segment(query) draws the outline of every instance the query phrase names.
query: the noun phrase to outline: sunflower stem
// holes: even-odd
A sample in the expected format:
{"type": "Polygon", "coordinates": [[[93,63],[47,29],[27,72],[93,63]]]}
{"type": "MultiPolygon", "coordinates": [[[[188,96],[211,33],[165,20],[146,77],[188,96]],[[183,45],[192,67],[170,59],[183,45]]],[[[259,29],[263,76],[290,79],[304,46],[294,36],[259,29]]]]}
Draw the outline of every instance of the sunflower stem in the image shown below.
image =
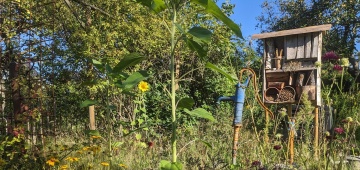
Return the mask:
{"type": "Polygon", "coordinates": [[[175,46],[175,32],[176,24],[175,26],[176,20],[176,9],[174,5],[173,8],[173,15],[171,29],[171,61],[170,65],[171,79],[171,98],[172,118],[172,135],[171,139],[172,157],[172,161],[174,164],[177,160],[177,152],[176,148],[177,136],[176,131],[177,127],[176,116],[176,103],[175,99],[176,95],[175,90],[175,69],[174,71],[175,64],[174,60],[175,46]]]}

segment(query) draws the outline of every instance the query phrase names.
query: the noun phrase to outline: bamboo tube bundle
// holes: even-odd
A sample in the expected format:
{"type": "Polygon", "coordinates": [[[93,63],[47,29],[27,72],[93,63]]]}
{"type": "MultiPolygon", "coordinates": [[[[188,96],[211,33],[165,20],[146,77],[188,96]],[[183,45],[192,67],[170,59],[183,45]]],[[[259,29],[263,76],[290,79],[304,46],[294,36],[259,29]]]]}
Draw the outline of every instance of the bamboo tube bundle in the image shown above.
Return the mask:
{"type": "Polygon", "coordinates": [[[279,92],[278,99],[280,102],[285,102],[294,101],[295,97],[295,89],[290,86],[287,86],[285,87],[279,92]]]}

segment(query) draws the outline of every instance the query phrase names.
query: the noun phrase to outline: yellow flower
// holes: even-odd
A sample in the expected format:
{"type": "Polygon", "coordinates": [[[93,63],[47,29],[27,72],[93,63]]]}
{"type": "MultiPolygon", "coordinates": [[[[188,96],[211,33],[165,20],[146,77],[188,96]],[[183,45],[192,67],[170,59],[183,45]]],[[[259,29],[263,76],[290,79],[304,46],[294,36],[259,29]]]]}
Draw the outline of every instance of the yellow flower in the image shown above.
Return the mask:
{"type": "Polygon", "coordinates": [[[68,169],[68,165],[63,165],[59,168],[62,170],[64,170],[68,169]]]}
{"type": "Polygon", "coordinates": [[[89,149],[95,154],[98,154],[96,153],[100,152],[101,148],[100,146],[93,146],[89,149]]]}
{"type": "Polygon", "coordinates": [[[279,133],[274,136],[279,139],[282,138],[283,135],[279,133]]]}
{"type": "Polygon", "coordinates": [[[150,88],[148,83],[143,81],[141,81],[138,85],[139,90],[143,92],[145,92],[149,90],[149,88],[150,88]]]}
{"type": "Polygon", "coordinates": [[[348,58],[342,58],[340,61],[341,66],[348,67],[350,65],[349,60],[348,58]]]}
{"type": "Polygon", "coordinates": [[[326,136],[330,136],[330,132],[328,130],[325,134],[326,136]]]}
{"type": "Polygon", "coordinates": [[[75,157],[68,157],[64,160],[67,160],[71,162],[75,162],[79,161],[79,158],[75,157]]]}
{"type": "Polygon", "coordinates": [[[347,117],[346,120],[348,122],[352,122],[353,121],[352,117],[347,117]]]}
{"type": "Polygon", "coordinates": [[[85,147],[84,146],[83,151],[87,151],[91,148],[89,147],[85,147]]]}
{"type": "Polygon", "coordinates": [[[53,157],[49,159],[46,163],[50,166],[54,166],[56,162],[59,162],[59,160],[55,158],[54,159],[53,157]]]}
{"type": "Polygon", "coordinates": [[[127,166],[123,164],[119,164],[120,167],[127,168],[127,166]]]}
{"type": "Polygon", "coordinates": [[[101,165],[105,166],[109,166],[109,163],[105,162],[101,162],[101,165]]]}
{"type": "Polygon", "coordinates": [[[92,139],[97,139],[101,138],[101,136],[91,136],[92,139]]]}

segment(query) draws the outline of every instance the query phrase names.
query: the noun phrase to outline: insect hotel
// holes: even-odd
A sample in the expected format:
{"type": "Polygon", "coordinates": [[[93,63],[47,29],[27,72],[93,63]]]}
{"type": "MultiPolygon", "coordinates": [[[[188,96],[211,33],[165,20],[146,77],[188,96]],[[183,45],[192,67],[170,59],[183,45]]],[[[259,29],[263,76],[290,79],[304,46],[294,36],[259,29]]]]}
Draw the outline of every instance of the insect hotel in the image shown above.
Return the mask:
{"type": "MultiPolygon", "coordinates": [[[[266,105],[277,104],[284,104],[288,106],[287,109],[290,120],[289,126],[290,162],[293,163],[294,153],[294,141],[295,121],[293,118],[293,105],[297,105],[301,104],[300,98],[307,95],[307,99],[315,106],[314,115],[314,144],[315,157],[318,156],[319,107],[321,106],[321,78],[320,80],[321,67],[316,67],[317,62],[321,63],[322,49],[322,39],[324,32],[331,28],[331,24],[326,25],[322,25],[274,32],[258,34],[253,34],[252,39],[262,39],[264,43],[263,70],[263,101],[266,105]]],[[[265,117],[268,121],[268,112],[265,117]]]]}

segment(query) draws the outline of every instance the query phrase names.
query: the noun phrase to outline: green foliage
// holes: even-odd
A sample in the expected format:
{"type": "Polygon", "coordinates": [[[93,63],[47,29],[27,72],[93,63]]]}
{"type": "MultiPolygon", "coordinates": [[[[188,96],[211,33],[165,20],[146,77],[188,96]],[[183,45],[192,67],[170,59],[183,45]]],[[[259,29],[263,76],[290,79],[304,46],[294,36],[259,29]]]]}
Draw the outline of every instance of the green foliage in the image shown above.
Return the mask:
{"type": "Polygon", "coordinates": [[[221,21],[235,33],[235,35],[241,38],[243,38],[242,35],[240,28],[237,24],[236,24],[223,13],[213,0],[190,0],[190,2],[200,5],[204,8],[205,8],[205,12],[212,15],[216,18],[221,21]]]}
{"type": "Polygon", "coordinates": [[[191,109],[193,106],[195,102],[192,98],[186,97],[185,98],[181,98],[177,103],[177,108],[191,109]]]}
{"type": "Polygon", "coordinates": [[[117,65],[113,68],[113,72],[116,73],[122,72],[123,70],[127,68],[135,65],[138,64],[145,59],[146,59],[145,57],[140,55],[141,54],[135,53],[131,53],[129,54],[124,56],[117,65]]]}
{"type": "Polygon", "coordinates": [[[169,161],[163,160],[160,163],[160,169],[163,170],[182,170],[183,168],[182,164],[178,162],[173,163],[169,161]]]}
{"type": "Polygon", "coordinates": [[[94,100],[87,100],[83,101],[80,105],[80,108],[83,108],[97,104],[98,102],[94,100]]]}
{"type": "Polygon", "coordinates": [[[205,66],[208,68],[209,68],[223,75],[231,81],[234,82],[236,81],[233,81],[238,79],[238,78],[234,76],[227,73],[221,69],[211,63],[207,62],[205,66]]]}
{"type": "Polygon", "coordinates": [[[150,10],[156,12],[154,13],[158,13],[166,9],[166,5],[164,1],[162,0],[137,0],[137,2],[143,4],[141,5],[147,6],[150,10]]]}
{"type": "Polygon", "coordinates": [[[187,109],[184,109],[185,112],[192,116],[193,116],[206,119],[211,121],[215,121],[215,120],[211,113],[202,108],[199,108],[195,109],[191,111],[187,109]]]}
{"type": "Polygon", "coordinates": [[[192,27],[187,33],[191,35],[192,35],[194,41],[198,43],[199,44],[205,43],[209,43],[210,42],[212,33],[207,29],[200,27],[192,27]]]}
{"type": "Polygon", "coordinates": [[[124,80],[123,81],[119,80],[115,83],[115,85],[125,91],[129,91],[135,87],[139,82],[144,80],[150,76],[147,71],[141,70],[143,71],[138,71],[133,73],[130,75],[124,80]]]}
{"type": "MultiPolygon", "coordinates": [[[[7,32],[8,39],[0,34],[3,47],[2,56],[13,46],[19,45],[18,39],[26,35],[17,33],[24,31],[20,28],[30,29],[34,35],[25,38],[34,43],[31,54],[24,50],[16,51],[13,56],[22,56],[16,60],[21,62],[42,57],[50,60],[41,62],[42,87],[34,95],[36,102],[31,102],[31,112],[25,112],[22,116],[29,119],[24,124],[28,126],[21,139],[1,134],[0,153],[0,169],[59,169],[65,164],[70,169],[155,169],[161,168],[168,169],[279,169],[278,165],[287,164],[288,160],[287,116],[278,116],[265,127],[264,111],[256,102],[254,94],[258,93],[250,85],[246,91],[246,100],[244,106],[243,127],[240,132],[237,165],[231,165],[233,103],[222,103],[220,108],[214,103],[220,95],[234,95],[234,83],[237,79],[236,74],[240,68],[251,67],[261,75],[261,58],[239,38],[240,29],[226,17],[232,13],[233,4],[223,4],[221,11],[212,0],[188,1],[179,0],[171,1],[160,0],[144,1],[104,1],[94,0],[88,5],[82,4],[88,2],[67,0],[67,1],[49,2],[49,6],[43,7],[47,2],[23,1],[19,2],[7,1],[0,5],[14,9],[1,15],[7,17],[2,26],[1,32],[7,32]],[[178,65],[174,79],[178,86],[174,100],[176,108],[176,133],[178,152],[176,162],[160,160],[169,160],[173,118],[169,116],[172,110],[172,101],[168,100],[173,86],[169,66],[178,65]],[[87,124],[88,120],[86,106],[95,105],[96,113],[97,130],[88,132],[87,124]],[[145,93],[141,92],[135,87],[140,80],[147,80],[151,89],[145,93]],[[25,17],[24,28],[8,20],[10,15],[12,19],[25,17]],[[173,49],[169,48],[170,28],[175,28],[173,49]],[[175,9],[178,17],[174,24],[170,20],[175,9]],[[269,134],[269,142],[264,142],[265,134],[269,134]],[[30,23],[44,23],[41,28],[30,23]],[[48,38],[54,42],[40,42],[48,38]],[[54,166],[47,164],[53,158],[54,166]],[[169,56],[175,57],[172,65],[169,56]],[[5,44],[6,40],[11,40],[11,44],[5,44]],[[52,131],[56,132],[56,137],[52,137],[52,131]],[[91,97],[97,100],[87,100],[91,97]],[[143,6],[151,11],[144,10],[143,6]]],[[[332,164],[329,157],[336,161],[342,159],[341,155],[360,153],[357,148],[359,139],[358,116],[360,93],[358,87],[346,72],[334,72],[329,63],[322,63],[326,73],[321,75],[335,81],[324,82],[322,93],[326,102],[335,109],[334,127],[344,129],[344,133],[335,135],[338,140],[328,140],[324,134],[320,133],[321,154],[318,160],[313,160],[312,135],[312,107],[306,100],[298,114],[296,127],[302,123],[308,124],[305,139],[296,138],[295,155],[297,165],[290,165],[286,168],[311,169],[338,169],[342,166],[332,164]],[[352,118],[352,123],[343,121],[352,118]]],[[[305,8],[301,2],[297,9],[293,1],[289,1],[291,14],[301,14],[305,8]]],[[[33,92],[29,84],[25,84],[20,91],[27,97],[33,92]]],[[[300,17],[293,16],[291,20],[285,20],[284,24],[291,23],[300,17]]],[[[1,62],[3,72],[7,72],[6,62],[1,62]]],[[[284,106],[277,105],[271,109],[278,110],[284,106]]],[[[22,78],[21,82],[29,83],[26,78],[22,78]]],[[[279,23],[278,28],[288,28],[279,23]]],[[[12,107],[9,101],[6,108],[12,107]]],[[[330,39],[335,44],[336,40],[330,39]]]]}

